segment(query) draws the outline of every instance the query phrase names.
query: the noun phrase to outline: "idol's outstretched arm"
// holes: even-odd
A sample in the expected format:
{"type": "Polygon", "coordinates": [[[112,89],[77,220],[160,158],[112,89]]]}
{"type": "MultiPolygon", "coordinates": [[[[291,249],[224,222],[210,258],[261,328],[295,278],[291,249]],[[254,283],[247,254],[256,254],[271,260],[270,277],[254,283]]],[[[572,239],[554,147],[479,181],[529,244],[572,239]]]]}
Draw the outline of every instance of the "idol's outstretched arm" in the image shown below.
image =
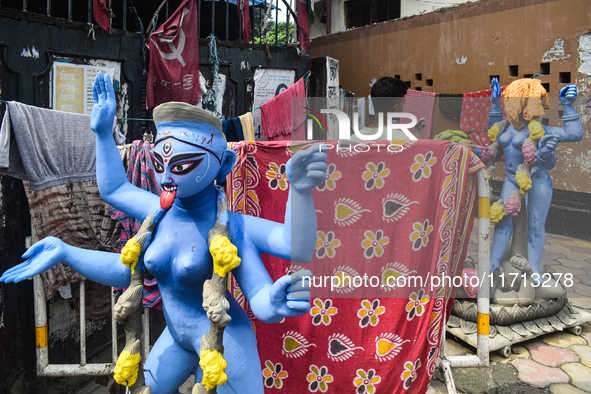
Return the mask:
{"type": "Polygon", "coordinates": [[[121,263],[120,254],[82,249],[68,245],[56,237],[46,237],[29,248],[22,256],[26,261],[7,270],[0,278],[0,282],[10,283],[23,281],[47,270],[59,263],[65,264],[87,278],[104,285],[122,288],[127,287],[130,282],[130,270],[121,263]]]}
{"type": "Polygon", "coordinates": [[[289,195],[285,210],[285,219],[283,224],[268,221],[250,216],[244,216],[245,230],[257,248],[262,252],[296,262],[308,262],[312,259],[315,249],[315,244],[317,237],[317,225],[316,214],[312,195],[313,189],[325,179],[327,166],[326,162],[327,156],[321,143],[296,153],[288,162],[286,166],[286,171],[290,184],[289,195]]]}

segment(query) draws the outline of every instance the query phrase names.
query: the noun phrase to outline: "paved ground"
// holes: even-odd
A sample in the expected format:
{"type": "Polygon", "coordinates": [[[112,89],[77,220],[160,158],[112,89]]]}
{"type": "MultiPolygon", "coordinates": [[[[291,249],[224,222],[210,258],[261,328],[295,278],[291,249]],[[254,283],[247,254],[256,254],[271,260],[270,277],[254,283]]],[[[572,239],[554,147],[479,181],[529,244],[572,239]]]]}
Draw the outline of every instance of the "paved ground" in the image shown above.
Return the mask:
{"type": "MultiPolygon", "coordinates": [[[[513,353],[507,358],[495,353],[490,354],[491,364],[489,368],[454,368],[452,371],[457,391],[463,393],[541,393],[564,394],[591,393],[591,324],[587,323],[583,327],[583,333],[579,336],[566,332],[555,332],[512,346],[513,353]]],[[[573,274],[573,284],[567,291],[571,304],[591,311],[591,243],[571,238],[547,234],[545,250],[542,265],[547,265],[556,272],[569,273],[573,274]]],[[[446,344],[446,355],[475,354],[475,349],[457,340],[448,337],[446,344]]],[[[439,372],[432,383],[428,394],[448,393],[439,372]]],[[[468,252],[470,256],[476,256],[476,234],[472,234],[468,252]]]]}

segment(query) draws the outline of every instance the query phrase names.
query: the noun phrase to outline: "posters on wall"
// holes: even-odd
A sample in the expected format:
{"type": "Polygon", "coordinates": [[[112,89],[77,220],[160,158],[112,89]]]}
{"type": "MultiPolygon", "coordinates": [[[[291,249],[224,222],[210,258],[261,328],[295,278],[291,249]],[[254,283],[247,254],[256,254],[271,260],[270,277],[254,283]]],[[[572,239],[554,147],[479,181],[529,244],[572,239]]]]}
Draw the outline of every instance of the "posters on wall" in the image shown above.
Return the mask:
{"type": "MultiPolygon", "coordinates": [[[[327,89],[327,103],[329,108],[334,109],[338,109],[340,105],[339,69],[339,60],[327,57],[326,70],[327,79],[326,83],[327,89]]],[[[338,139],[339,137],[337,133],[338,127],[338,121],[335,115],[331,115],[327,117],[328,129],[327,137],[330,139],[338,139]]]]}
{"type": "Polygon", "coordinates": [[[67,63],[57,61],[53,63],[52,74],[52,103],[53,109],[61,111],[90,115],[92,110],[93,103],[92,90],[92,85],[96,76],[99,71],[111,75],[116,91],[118,89],[120,78],[120,63],[116,62],[110,62],[106,63],[97,61],[97,65],[87,65],[67,63]]]}
{"type": "Polygon", "coordinates": [[[295,70],[269,69],[256,69],[254,75],[254,80],[255,84],[254,88],[253,109],[253,120],[256,140],[260,140],[265,139],[260,137],[261,125],[261,115],[260,106],[279,94],[294,84],[295,74],[295,70]]]}
{"type": "Polygon", "coordinates": [[[217,84],[214,84],[204,78],[205,77],[200,73],[201,107],[215,114],[218,118],[223,119],[227,117],[223,113],[223,102],[226,89],[226,75],[222,74],[217,74],[217,84]]]}

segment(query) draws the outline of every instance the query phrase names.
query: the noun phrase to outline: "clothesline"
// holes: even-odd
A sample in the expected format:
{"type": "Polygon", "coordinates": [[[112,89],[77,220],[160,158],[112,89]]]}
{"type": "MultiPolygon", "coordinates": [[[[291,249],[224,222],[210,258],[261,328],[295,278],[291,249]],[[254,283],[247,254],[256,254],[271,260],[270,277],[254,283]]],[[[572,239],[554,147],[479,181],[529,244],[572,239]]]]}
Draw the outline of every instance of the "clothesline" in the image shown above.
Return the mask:
{"type": "MultiPolygon", "coordinates": [[[[153,121],[153,119],[134,118],[133,118],[117,118],[117,120],[123,120],[140,121],[153,121]]],[[[8,101],[0,99],[0,103],[8,103],[8,101]]]]}
{"type": "MultiPolygon", "coordinates": [[[[153,121],[153,119],[149,118],[143,119],[145,118],[129,118],[123,117],[119,118],[118,116],[117,120],[123,120],[140,121],[153,121]]],[[[8,101],[0,99],[0,103],[8,103],[8,101]]],[[[253,111],[254,113],[254,110],[253,111]]]]}
{"type": "MultiPolygon", "coordinates": [[[[430,138],[433,125],[434,108],[436,104],[435,98],[439,96],[447,101],[438,101],[440,110],[445,114],[454,119],[460,122],[459,129],[464,132],[478,134],[480,130],[487,131],[488,121],[488,115],[489,103],[484,101],[485,97],[490,97],[492,90],[487,90],[461,94],[457,95],[459,102],[454,100],[456,95],[449,95],[440,94],[429,92],[423,92],[410,89],[407,95],[407,100],[404,107],[404,112],[412,113],[425,119],[426,123],[421,133],[421,138],[430,138]]],[[[153,122],[153,119],[146,118],[126,117],[118,117],[117,120],[122,121],[149,122],[153,122]]],[[[286,127],[274,127],[275,129],[288,130],[294,127],[291,123],[284,126],[286,127]]],[[[253,115],[258,110],[263,110],[262,106],[258,106],[251,111],[253,115]]],[[[305,81],[310,74],[308,70],[301,79],[305,81]]],[[[262,128],[257,128],[256,137],[262,132],[262,128]]],[[[0,99],[0,103],[7,103],[8,101],[0,99]]],[[[289,116],[282,116],[284,122],[289,116]]],[[[360,98],[359,103],[366,98],[360,98]]],[[[365,109],[359,108],[365,114],[365,109]]],[[[365,125],[362,116],[362,125],[365,125]]],[[[285,131],[278,133],[283,135],[285,131]]],[[[271,103],[266,103],[267,107],[271,103]]]]}

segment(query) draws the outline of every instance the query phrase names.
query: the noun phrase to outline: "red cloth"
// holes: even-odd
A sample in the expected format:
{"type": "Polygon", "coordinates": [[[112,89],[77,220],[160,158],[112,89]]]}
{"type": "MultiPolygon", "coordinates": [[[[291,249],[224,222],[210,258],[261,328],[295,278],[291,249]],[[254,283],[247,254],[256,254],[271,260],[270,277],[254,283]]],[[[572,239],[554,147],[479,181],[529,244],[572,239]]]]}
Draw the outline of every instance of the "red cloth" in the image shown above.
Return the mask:
{"type": "Polygon", "coordinates": [[[309,13],[309,9],[308,0],[297,0],[297,21],[299,32],[300,48],[303,55],[308,52],[310,45],[310,36],[309,13]]]}
{"type": "Polygon", "coordinates": [[[261,106],[261,135],[267,138],[271,138],[285,135],[290,136],[294,130],[304,123],[306,118],[305,111],[306,104],[305,97],[305,88],[304,79],[300,78],[297,82],[281,93],[271,99],[261,106]]]}
{"type": "MultiPolygon", "coordinates": [[[[132,185],[160,196],[161,191],[160,187],[156,181],[153,153],[153,145],[147,142],[136,140],[130,146],[129,160],[127,164],[127,178],[132,185]]],[[[121,236],[118,251],[119,254],[128,241],[140,230],[142,222],[112,207],[110,210],[111,218],[121,223],[121,236]]],[[[144,285],[142,297],[142,305],[146,308],[151,308],[162,309],[162,301],[158,286],[156,279],[152,279],[147,276],[144,279],[144,285]]]]}
{"type": "Polygon", "coordinates": [[[155,31],[151,35],[147,44],[150,51],[149,72],[147,87],[146,105],[148,109],[168,101],[179,101],[194,104],[200,101],[199,74],[199,55],[197,23],[198,23],[197,9],[195,0],[183,0],[182,4],[178,7],[171,17],[155,31]]]}
{"type": "Polygon", "coordinates": [[[469,140],[473,141],[476,145],[484,146],[488,146],[492,144],[492,142],[488,136],[488,130],[482,130],[480,131],[474,131],[469,133],[468,136],[469,140]]]}
{"type": "MultiPolygon", "coordinates": [[[[249,0],[242,0],[244,2],[242,12],[242,33],[243,41],[248,43],[250,40],[250,36],[252,32],[252,28],[251,26],[249,0]]],[[[238,0],[237,3],[237,11],[240,18],[241,11],[240,6],[241,0],[238,0]]]]}
{"type": "MultiPolygon", "coordinates": [[[[422,130],[421,128],[420,139],[427,139],[431,138],[432,127],[434,110],[436,98],[436,93],[420,91],[411,89],[409,89],[405,95],[406,100],[404,105],[403,112],[411,113],[417,117],[417,120],[424,117],[426,124],[422,130]]],[[[410,122],[406,118],[403,122],[410,122]]],[[[413,128],[410,130],[414,133],[415,129],[413,128]]]]}
{"type": "Polygon", "coordinates": [[[289,135],[277,135],[279,136],[270,137],[269,136],[268,141],[287,141],[291,140],[291,136],[289,135]]]}
{"type": "MultiPolygon", "coordinates": [[[[464,93],[463,98],[461,115],[460,120],[460,130],[467,133],[484,131],[488,131],[488,124],[489,112],[491,108],[491,102],[490,98],[492,93],[492,89],[491,89],[474,92],[464,93]]],[[[501,93],[505,90],[505,85],[501,89],[501,93]]],[[[501,99],[501,108],[503,108],[503,104],[501,99]]]]}
{"type": "Polygon", "coordinates": [[[93,17],[94,19],[103,31],[111,32],[111,28],[109,18],[109,14],[107,2],[106,0],[93,0],[93,17]]]}
{"type": "MultiPolygon", "coordinates": [[[[416,275],[424,278],[441,273],[460,276],[475,212],[475,172],[483,167],[482,162],[466,148],[448,141],[420,140],[405,142],[403,152],[389,153],[383,144],[379,153],[375,143],[368,153],[344,153],[329,149],[326,181],[315,189],[314,198],[318,221],[316,252],[311,264],[299,264],[264,255],[265,265],[274,280],[291,271],[309,267],[316,276],[374,276],[380,280],[399,275],[416,275]]],[[[249,314],[255,327],[262,372],[267,393],[279,392],[292,393],[314,392],[343,393],[425,393],[436,366],[444,320],[446,289],[428,287],[370,288],[372,279],[369,286],[360,288],[312,289],[312,308],[309,313],[271,325],[261,323],[249,314]]],[[[291,151],[285,142],[231,143],[239,157],[228,181],[228,193],[232,210],[282,222],[288,193],[285,165],[291,151]]],[[[244,297],[233,278],[231,292],[245,306],[244,297]]]]}

